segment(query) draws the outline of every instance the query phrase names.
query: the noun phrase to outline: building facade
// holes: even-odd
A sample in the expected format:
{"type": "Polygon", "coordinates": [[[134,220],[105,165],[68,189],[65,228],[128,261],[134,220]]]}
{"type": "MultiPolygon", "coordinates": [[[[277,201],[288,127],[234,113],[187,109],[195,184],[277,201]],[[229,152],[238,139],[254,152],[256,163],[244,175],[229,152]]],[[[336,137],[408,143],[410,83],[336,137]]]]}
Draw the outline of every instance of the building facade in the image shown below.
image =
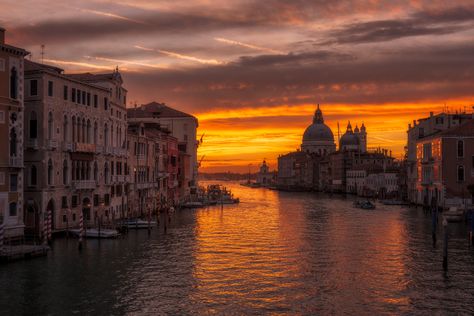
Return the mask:
{"type": "Polygon", "coordinates": [[[0,223],[4,228],[4,237],[10,240],[22,238],[24,234],[24,220],[23,216],[24,200],[23,186],[24,172],[24,134],[23,118],[24,112],[24,81],[23,77],[24,69],[24,57],[28,54],[25,50],[11,46],[5,43],[5,30],[0,27],[0,136],[3,140],[0,144],[0,223]]]}
{"type": "Polygon", "coordinates": [[[195,192],[197,185],[197,170],[198,166],[197,157],[197,152],[198,142],[196,138],[197,134],[198,120],[193,116],[169,107],[162,103],[152,102],[132,109],[128,109],[128,118],[130,122],[144,122],[157,123],[170,131],[172,136],[178,140],[179,162],[178,166],[179,170],[179,177],[176,179],[178,188],[182,192],[181,197],[184,198],[195,192]]]}
{"type": "Polygon", "coordinates": [[[67,75],[59,68],[27,61],[25,65],[25,172],[25,215],[26,231],[35,236],[41,235],[46,218],[50,215],[52,231],[59,231],[78,226],[81,212],[86,225],[97,225],[98,221],[111,221],[125,216],[127,208],[126,184],[127,180],[127,151],[125,145],[127,130],[125,105],[126,91],[122,86],[122,80],[118,70],[107,74],[83,74],[67,75]]]}
{"type": "Polygon", "coordinates": [[[273,173],[269,171],[269,167],[266,162],[266,160],[263,160],[262,165],[261,165],[256,177],[256,184],[257,184],[264,187],[268,186],[273,185],[274,181],[274,175],[273,173]]]}
{"type": "Polygon", "coordinates": [[[420,138],[416,142],[416,168],[417,174],[415,203],[425,205],[429,205],[434,201],[441,207],[457,206],[466,207],[472,207],[474,204],[474,118],[465,121],[454,127],[430,136],[420,138]]]}

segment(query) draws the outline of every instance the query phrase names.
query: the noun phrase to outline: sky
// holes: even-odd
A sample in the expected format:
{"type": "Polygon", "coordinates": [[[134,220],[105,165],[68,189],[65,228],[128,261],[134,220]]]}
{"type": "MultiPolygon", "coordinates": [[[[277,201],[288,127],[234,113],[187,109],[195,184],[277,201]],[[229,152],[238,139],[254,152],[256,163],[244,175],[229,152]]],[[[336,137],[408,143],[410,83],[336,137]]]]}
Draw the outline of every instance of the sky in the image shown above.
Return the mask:
{"type": "Polygon", "coordinates": [[[337,124],[343,134],[348,121],[354,126],[363,122],[367,128],[369,148],[381,146],[392,151],[395,157],[402,157],[408,124],[415,119],[428,116],[430,111],[471,111],[474,101],[474,1],[406,0],[334,1],[308,0],[213,0],[163,0],[159,1],[131,0],[59,1],[46,0],[22,1],[0,0],[0,26],[7,29],[7,43],[30,50],[33,60],[41,61],[41,45],[45,45],[44,62],[63,68],[67,72],[105,72],[119,66],[129,93],[129,106],[156,101],[195,115],[199,120],[198,136],[205,134],[197,155],[202,159],[201,172],[239,172],[256,171],[263,158],[275,169],[278,155],[299,149],[304,130],[311,122],[317,103],[321,104],[326,123],[331,127],[337,139],[337,124]]]}

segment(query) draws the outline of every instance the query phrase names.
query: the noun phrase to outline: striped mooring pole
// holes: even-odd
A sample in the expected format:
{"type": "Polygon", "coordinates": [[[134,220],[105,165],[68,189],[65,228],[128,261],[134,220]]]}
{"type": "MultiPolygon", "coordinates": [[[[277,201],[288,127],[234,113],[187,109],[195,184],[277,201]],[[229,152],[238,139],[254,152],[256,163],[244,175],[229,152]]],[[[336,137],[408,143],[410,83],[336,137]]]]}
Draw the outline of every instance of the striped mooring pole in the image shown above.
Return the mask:
{"type": "Polygon", "coordinates": [[[47,217],[47,236],[49,243],[52,239],[52,211],[50,210],[48,210],[47,217]]]}
{"type": "Polygon", "coordinates": [[[83,221],[83,216],[82,212],[80,212],[79,225],[80,225],[79,238],[78,249],[81,250],[82,250],[82,246],[84,230],[83,221]]]}
{"type": "Polygon", "coordinates": [[[48,241],[47,234],[48,236],[47,217],[48,216],[44,216],[43,223],[43,244],[46,245],[47,245],[48,241]]]}

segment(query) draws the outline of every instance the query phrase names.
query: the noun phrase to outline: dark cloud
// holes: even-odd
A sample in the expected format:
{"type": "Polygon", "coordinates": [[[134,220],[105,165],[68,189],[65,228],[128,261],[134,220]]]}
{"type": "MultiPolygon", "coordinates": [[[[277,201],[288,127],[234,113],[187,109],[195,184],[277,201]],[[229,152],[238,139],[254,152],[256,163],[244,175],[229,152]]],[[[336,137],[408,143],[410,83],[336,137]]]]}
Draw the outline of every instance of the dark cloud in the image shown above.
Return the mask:
{"type": "Polygon", "coordinates": [[[359,56],[345,60],[335,60],[322,63],[312,63],[302,64],[297,61],[299,55],[304,60],[308,60],[308,54],[292,54],[290,59],[282,55],[273,62],[261,61],[262,57],[248,57],[243,61],[226,65],[177,71],[169,70],[140,74],[128,73],[124,75],[130,91],[133,91],[134,98],[144,102],[154,99],[161,101],[170,102],[189,111],[207,110],[218,107],[225,108],[236,108],[244,106],[267,106],[283,104],[299,104],[318,101],[329,103],[365,103],[372,104],[390,102],[414,102],[418,100],[438,100],[446,98],[472,96],[474,80],[474,45],[470,43],[451,47],[435,46],[395,50],[390,53],[369,57],[359,56]]]}
{"type": "Polygon", "coordinates": [[[341,29],[329,32],[330,39],[322,41],[323,44],[333,44],[331,43],[345,44],[366,43],[388,41],[408,37],[424,35],[441,35],[453,33],[474,28],[474,8],[457,7],[446,11],[437,12],[439,11],[422,11],[415,13],[410,17],[405,19],[383,20],[354,23],[347,25],[341,29]]]}

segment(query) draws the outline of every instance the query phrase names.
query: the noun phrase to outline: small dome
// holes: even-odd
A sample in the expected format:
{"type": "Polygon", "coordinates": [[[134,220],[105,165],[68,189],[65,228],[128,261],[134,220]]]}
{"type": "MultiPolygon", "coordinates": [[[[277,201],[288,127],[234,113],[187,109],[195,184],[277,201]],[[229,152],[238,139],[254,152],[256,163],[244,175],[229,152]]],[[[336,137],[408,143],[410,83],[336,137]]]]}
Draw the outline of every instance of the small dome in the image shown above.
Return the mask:
{"type": "Polygon", "coordinates": [[[357,146],[360,144],[359,139],[355,134],[351,133],[346,133],[341,137],[340,141],[340,145],[341,147],[346,146],[357,146]]]}

